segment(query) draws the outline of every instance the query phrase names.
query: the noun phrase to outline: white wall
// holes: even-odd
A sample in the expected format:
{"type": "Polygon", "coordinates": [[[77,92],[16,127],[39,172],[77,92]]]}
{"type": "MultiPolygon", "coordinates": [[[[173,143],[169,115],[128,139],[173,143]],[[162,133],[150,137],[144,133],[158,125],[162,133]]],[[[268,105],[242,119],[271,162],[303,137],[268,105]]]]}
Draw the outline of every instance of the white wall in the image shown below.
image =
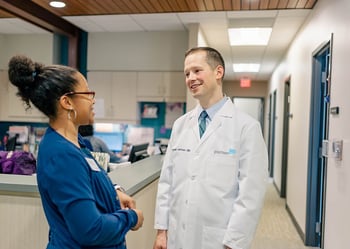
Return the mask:
{"type": "Polygon", "coordinates": [[[310,23],[310,27],[314,26],[329,32],[333,32],[334,36],[331,89],[331,99],[330,106],[340,106],[340,114],[337,116],[330,116],[329,136],[330,140],[337,138],[344,141],[343,161],[337,162],[333,159],[328,160],[326,199],[325,242],[325,249],[340,248],[350,248],[349,231],[348,224],[350,224],[350,217],[349,213],[350,207],[350,157],[350,136],[349,125],[350,121],[349,98],[350,87],[349,86],[349,65],[350,51],[349,47],[350,35],[350,18],[349,14],[350,8],[350,1],[346,0],[340,0],[330,1],[322,0],[319,12],[315,13],[315,19],[310,23]]]}
{"type": "Polygon", "coordinates": [[[312,53],[322,44],[331,38],[331,33],[334,33],[332,78],[331,87],[331,101],[330,106],[340,106],[340,112],[339,116],[330,116],[329,139],[338,138],[344,140],[344,146],[343,161],[338,163],[333,159],[328,159],[325,224],[325,249],[344,248],[350,248],[350,242],[348,238],[348,230],[347,226],[350,222],[350,216],[348,212],[350,208],[350,179],[349,156],[350,152],[349,143],[350,132],[347,128],[350,121],[348,76],[350,52],[349,48],[350,32],[350,18],[348,14],[350,10],[350,1],[344,0],[319,0],[306,23],[296,37],[286,57],[273,74],[269,86],[269,93],[277,88],[277,111],[278,119],[276,125],[276,150],[275,167],[281,166],[282,130],[283,87],[284,79],[291,74],[291,97],[290,110],[293,116],[289,124],[289,137],[287,195],[287,203],[290,209],[303,232],[305,227],[306,211],[307,172],[309,125],[311,86],[312,53]]]}
{"type": "Polygon", "coordinates": [[[0,55],[3,55],[4,54],[6,50],[5,43],[4,41],[5,37],[4,35],[0,34],[0,55]]]}
{"type": "MultiPolygon", "coordinates": [[[[8,64],[9,61],[12,56],[18,54],[23,54],[29,56],[34,60],[46,64],[52,64],[53,58],[53,36],[50,32],[46,34],[33,34],[20,35],[16,34],[4,35],[0,35],[0,106],[0,122],[9,119],[9,114],[14,106],[19,106],[24,112],[24,106],[22,109],[22,101],[10,91],[7,74],[8,64]]],[[[34,121],[40,122],[45,120],[30,117],[26,117],[25,121],[34,121]]],[[[11,121],[23,121],[23,117],[11,117],[11,121]]]]}
{"type": "Polygon", "coordinates": [[[47,64],[52,64],[53,58],[53,36],[50,32],[46,34],[32,34],[18,35],[19,34],[11,35],[0,35],[0,50],[1,54],[0,59],[0,69],[4,69],[7,70],[8,60],[14,55],[19,54],[23,54],[28,56],[32,58],[33,60],[47,64]]]}
{"type": "Polygon", "coordinates": [[[107,33],[88,33],[88,59],[87,63],[88,71],[92,70],[129,71],[183,71],[183,64],[184,54],[187,49],[188,36],[187,32],[181,31],[176,32],[129,32],[107,33]]]}
{"type": "MultiPolygon", "coordinates": [[[[188,42],[188,46],[186,50],[194,47],[201,46],[207,46],[207,42],[199,24],[197,24],[193,23],[188,26],[189,37],[188,42]]],[[[186,111],[192,110],[198,103],[198,99],[193,98],[191,92],[187,89],[186,109],[186,111]]],[[[183,57],[183,61],[182,64],[184,62],[184,58],[183,57]]]]}

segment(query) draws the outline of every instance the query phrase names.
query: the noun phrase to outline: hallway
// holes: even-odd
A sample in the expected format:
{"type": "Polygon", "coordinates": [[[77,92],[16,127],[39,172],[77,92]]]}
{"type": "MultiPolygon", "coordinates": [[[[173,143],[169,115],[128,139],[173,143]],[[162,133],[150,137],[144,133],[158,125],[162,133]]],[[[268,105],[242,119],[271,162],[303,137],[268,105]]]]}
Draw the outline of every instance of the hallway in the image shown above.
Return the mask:
{"type": "Polygon", "coordinates": [[[267,191],[265,199],[265,203],[255,237],[251,249],[315,249],[318,247],[308,247],[304,246],[302,240],[295,227],[285,207],[285,198],[280,198],[275,187],[272,182],[270,182],[267,191]]]}

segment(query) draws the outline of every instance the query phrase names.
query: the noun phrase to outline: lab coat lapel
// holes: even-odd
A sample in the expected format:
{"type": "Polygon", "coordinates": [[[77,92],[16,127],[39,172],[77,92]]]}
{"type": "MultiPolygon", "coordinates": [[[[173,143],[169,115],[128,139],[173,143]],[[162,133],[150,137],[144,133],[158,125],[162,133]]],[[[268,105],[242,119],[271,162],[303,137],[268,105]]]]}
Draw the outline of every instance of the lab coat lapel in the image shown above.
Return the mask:
{"type": "Polygon", "coordinates": [[[209,125],[206,130],[204,134],[203,133],[202,141],[204,141],[214,133],[214,131],[216,131],[221,125],[222,120],[215,115],[214,118],[209,125]]]}
{"type": "Polygon", "coordinates": [[[199,142],[200,139],[199,134],[199,130],[197,116],[196,114],[199,112],[199,106],[198,106],[194,109],[193,109],[190,115],[189,120],[189,124],[194,136],[195,137],[196,137],[199,142]]]}
{"type": "Polygon", "coordinates": [[[228,99],[222,108],[217,112],[207,129],[202,138],[203,138],[202,141],[204,141],[209,137],[222,126],[222,122],[224,122],[227,118],[231,119],[232,117],[232,111],[233,105],[231,101],[231,100],[228,99]]]}

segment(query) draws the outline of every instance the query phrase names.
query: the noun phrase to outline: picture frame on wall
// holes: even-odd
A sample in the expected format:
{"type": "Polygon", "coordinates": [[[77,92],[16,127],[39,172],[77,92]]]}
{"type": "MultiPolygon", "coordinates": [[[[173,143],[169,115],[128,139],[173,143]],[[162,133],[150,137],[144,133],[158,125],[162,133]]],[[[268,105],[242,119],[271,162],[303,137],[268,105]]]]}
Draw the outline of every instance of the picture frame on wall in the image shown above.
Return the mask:
{"type": "Polygon", "coordinates": [[[159,107],[155,104],[145,104],[143,105],[142,114],[142,118],[158,118],[158,113],[159,107]]]}

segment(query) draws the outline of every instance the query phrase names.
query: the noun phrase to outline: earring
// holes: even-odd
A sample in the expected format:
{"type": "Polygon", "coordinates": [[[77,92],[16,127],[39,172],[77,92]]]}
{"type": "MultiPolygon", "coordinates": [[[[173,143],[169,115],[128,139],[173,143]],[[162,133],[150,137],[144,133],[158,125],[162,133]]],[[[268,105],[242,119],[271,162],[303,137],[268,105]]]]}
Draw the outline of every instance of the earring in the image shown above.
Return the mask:
{"type": "Polygon", "coordinates": [[[76,119],[77,115],[76,111],[73,109],[69,109],[67,114],[68,116],[68,120],[69,120],[73,119],[71,117],[71,112],[75,113],[74,114],[74,121],[76,119]]]}

